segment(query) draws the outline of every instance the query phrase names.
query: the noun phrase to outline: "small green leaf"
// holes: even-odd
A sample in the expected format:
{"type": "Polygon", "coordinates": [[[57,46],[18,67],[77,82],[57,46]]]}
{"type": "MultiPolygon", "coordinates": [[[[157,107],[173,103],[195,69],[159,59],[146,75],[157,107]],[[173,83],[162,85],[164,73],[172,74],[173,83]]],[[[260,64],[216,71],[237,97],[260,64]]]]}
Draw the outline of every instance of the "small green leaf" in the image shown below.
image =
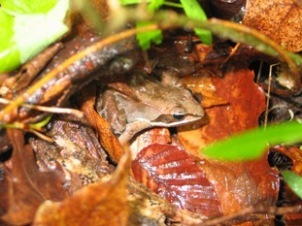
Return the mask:
{"type": "MultiPolygon", "coordinates": [[[[187,16],[191,19],[203,21],[207,21],[207,17],[205,13],[199,4],[196,0],[180,0],[181,3],[187,16]]],[[[212,37],[211,33],[207,30],[203,29],[199,29],[195,28],[194,30],[195,32],[202,41],[206,44],[210,45],[212,42],[212,37]]]]}
{"type": "Polygon", "coordinates": [[[38,130],[42,129],[42,127],[46,126],[50,121],[52,117],[51,115],[49,116],[48,116],[44,119],[43,120],[36,123],[31,124],[29,125],[31,129],[35,129],[38,130]]]}
{"type": "Polygon", "coordinates": [[[21,0],[23,1],[17,0],[1,0],[1,5],[3,9],[8,10],[15,13],[31,14],[40,13],[45,13],[47,12],[55,6],[57,2],[57,0],[49,0],[45,1],[37,0],[21,0]]]}
{"type": "Polygon", "coordinates": [[[202,154],[211,158],[219,159],[224,160],[231,161],[250,160],[259,158],[265,151],[268,144],[273,145],[284,143],[288,144],[296,142],[302,140],[302,125],[297,122],[288,122],[282,124],[273,126],[269,126],[266,128],[259,128],[251,130],[215,143],[207,147],[202,150],[202,154]]]}
{"type": "Polygon", "coordinates": [[[14,40],[13,39],[14,33],[13,26],[14,22],[14,18],[3,10],[0,10],[0,63],[0,72],[3,71],[9,71],[13,69],[19,65],[20,63],[20,56],[19,51],[14,40]]]}
{"type": "Polygon", "coordinates": [[[142,2],[142,0],[120,0],[120,4],[123,5],[125,5],[138,4],[142,2]]]}
{"type": "MultiPolygon", "coordinates": [[[[145,50],[149,48],[150,48],[151,42],[153,42],[157,44],[159,44],[161,43],[163,38],[161,30],[157,29],[159,30],[149,31],[151,32],[145,32],[137,34],[137,37],[140,47],[145,50]]],[[[149,25],[153,23],[145,22],[137,22],[136,26],[139,27],[147,26],[148,25],[149,25]]]]}
{"type": "Polygon", "coordinates": [[[153,0],[149,3],[148,8],[148,10],[151,12],[153,12],[158,9],[158,8],[164,4],[164,0],[153,0]]]}
{"type": "Polygon", "coordinates": [[[26,0],[21,1],[13,0],[0,0],[2,6],[0,9],[0,38],[1,42],[0,47],[0,72],[7,72],[13,70],[21,64],[24,63],[60,37],[68,31],[68,27],[64,23],[65,18],[69,8],[69,0],[32,1],[26,0]],[[39,13],[46,11],[47,9],[47,13],[39,13]]]}
{"type": "Polygon", "coordinates": [[[301,198],[302,198],[302,177],[296,174],[291,171],[285,171],[281,173],[283,177],[286,182],[295,193],[301,198]]]}

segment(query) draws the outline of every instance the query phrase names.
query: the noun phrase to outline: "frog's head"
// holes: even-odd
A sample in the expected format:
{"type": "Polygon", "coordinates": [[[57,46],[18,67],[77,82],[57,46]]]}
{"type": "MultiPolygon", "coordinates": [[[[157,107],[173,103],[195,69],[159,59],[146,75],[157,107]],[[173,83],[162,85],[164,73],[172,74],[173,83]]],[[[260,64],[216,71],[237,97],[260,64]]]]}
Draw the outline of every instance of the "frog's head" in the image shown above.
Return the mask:
{"type": "Polygon", "coordinates": [[[201,120],[204,116],[204,110],[199,102],[195,99],[190,91],[184,87],[178,86],[173,86],[166,84],[161,83],[150,79],[145,78],[141,84],[132,87],[135,91],[137,98],[149,109],[146,115],[145,119],[149,121],[150,125],[155,126],[168,127],[172,127],[179,126],[195,122],[201,120]]]}

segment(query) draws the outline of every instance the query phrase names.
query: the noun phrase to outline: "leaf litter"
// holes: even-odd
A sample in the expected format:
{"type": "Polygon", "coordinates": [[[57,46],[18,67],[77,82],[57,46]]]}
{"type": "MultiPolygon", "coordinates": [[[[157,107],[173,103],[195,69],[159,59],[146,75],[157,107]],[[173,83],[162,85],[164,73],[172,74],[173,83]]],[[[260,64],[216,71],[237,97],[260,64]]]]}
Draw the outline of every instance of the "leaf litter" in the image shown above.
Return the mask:
{"type": "MultiPolygon", "coordinates": [[[[268,162],[270,149],[266,150],[260,159],[244,162],[225,162],[205,158],[199,150],[207,145],[226,137],[259,126],[264,111],[269,111],[269,121],[276,123],[287,119],[282,112],[269,110],[279,108],[281,98],[287,110],[295,109],[292,117],[299,118],[300,106],[298,96],[288,95],[293,90],[287,90],[287,96],[280,95],[284,89],[277,81],[278,71],[274,71],[272,84],[274,88],[269,100],[266,93],[268,85],[267,74],[267,67],[261,68],[259,59],[269,64],[278,60],[256,52],[245,45],[239,51],[231,41],[219,40],[210,47],[203,47],[192,37],[167,32],[165,37],[169,40],[149,51],[149,59],[142,57],[149,63],[143,66],[133,61],[133,66],[156,71],[156,77],[164,71],[169,71],[198,97],[203,97],[202,105],[206,110],[206,116],[200,125],[187,126],[171,130],[164,128],[149,129],[140,133],[130,146],[122,147],[107,121],[96,114],[94,107],[96,88],[101,88],[93,83],[81,90],[82,84],[71,85],[73,89],[64,98],[64,106],[82,109],[87,119],[71,116],[56,115],[42,132],[53,139],[53,144],[26,132],[14,129],[2,129],[0,153],[1,157],[1,198],[1,220],[3,224],[18,225],[62,225],[170,225],[176,223],[184,225],[217,225],[217,223],[248,225],[253,224],[266,224],[273,225],[278,219],[273,215],[279,210],[271,211],[271,207],[283,206],[281,197],[291,201],[285,208],[301,204],[301,200],[291,193],[288,187],[283,190],[280,169],[270,167],[268,162]],[[261,79],[255,82],[255,72],[259,72],[261,79]],[[187,71],[177,65],[191,65],[187,71]],[[270,102],[269,109],[266,109],[266,100],[270,102]],[[250,215],[244,214],[248,208],[250,215]]],[[[267,35],[287,50],[297,52],[301,50],[301,23],[300,14],[301,4],[295,0],[266,2],[258,0],[247,2],[243,23],[267,35]],[[273,18],[272,24],[267,23],[268,18],[273,18]],[[285,17],[288,23],[283,23],[285,17]],[[274,32],[281,28],[280,32],[274,32]]],[[[10,93],[4,93],[2,84],[0,96],[10,99],[22,93],[26,96],[24,88],[35,83],[34,74],[29,81],[21,81],[15,86],[13,78],[4,79],[3,84],[10,87],[10,93]]],[[[299,146],[287,147],[274,147],[274,151],[287,156],[293,163],[293,171],[301,176],[299,146]]],[[[37,100],[44,97],[48,106],[55,106],[62,101],[57,99],[64,92],[49,83],[49,99],[42,95],[37,100]]],[[[301,213],[292,213],[298,209],[288,208],[283,212],[283,218],[286,224],[301,222],[301,213]]],[[[41,114],[23,108],[23,115],[12,115],[11,119],[18,119],[25,124],[41,114]]],[[[121,79],[119,63],[103,69],[102,73],[108,73],[108,80],[121,79]]],[[[64,48],[60,54],[70,54],[64,48]]],[[[61,81],[66,87],[70,84],[61,81]]]]}

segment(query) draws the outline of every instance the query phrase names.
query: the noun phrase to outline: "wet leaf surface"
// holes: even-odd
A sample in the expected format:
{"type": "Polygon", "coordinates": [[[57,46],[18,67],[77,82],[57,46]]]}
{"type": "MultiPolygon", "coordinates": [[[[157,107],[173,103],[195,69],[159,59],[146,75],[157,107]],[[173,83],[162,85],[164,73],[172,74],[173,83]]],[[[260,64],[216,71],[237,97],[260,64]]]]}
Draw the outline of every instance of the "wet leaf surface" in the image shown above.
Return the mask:
{"type": "Polygon", "coordinates": [[[171,145],[163,145],[155,144],[147,147],[140,151],[136,159],[132,163],[132,169],[135,179],[146,185],[153,191],[165,198],[175,206],[210,217],[218,216],[221,214],[220,209],[220,204],[216,193],[212,185],[208,179],[204,171],[198,167],[198,160],[190,156],[183,150],[171,145]]]}

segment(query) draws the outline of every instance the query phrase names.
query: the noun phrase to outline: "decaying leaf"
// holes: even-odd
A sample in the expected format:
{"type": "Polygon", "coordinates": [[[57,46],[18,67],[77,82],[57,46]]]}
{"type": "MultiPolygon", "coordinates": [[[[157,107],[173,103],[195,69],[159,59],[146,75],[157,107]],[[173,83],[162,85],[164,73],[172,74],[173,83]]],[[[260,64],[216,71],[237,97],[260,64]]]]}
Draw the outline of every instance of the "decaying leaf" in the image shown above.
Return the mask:
{"type": "Polygon", "coordinates": [[[111,225],[116,226],[122,225],[127,225],[129,214],[129,209],[127,203],[127,191],[126,187],[128,178],[129,166],[131,159],[130,153],[126,153],[121,159],[115,172],[109,180],[105,180],[96,183],[90,184],[74,193],[72,197],[68,198],[61,202],[56,202],[46,201],[38,209],[34,222],[34,226],[42,225],[46,226],[57,225],[69,225],[80,226],[84,225],[91,226],[111,225]]]}
{"type": "MultiPolygon", "coordinates": [[[[265,108],[265,99],[263,91],[253,82],[254,75],[251,71],[245,70],[240,70],[236,71],[229,71],[223,79],[217,78],[212,78],[213,83],[219,96],[223,96],[229,104],[210,108],[205,110],[209,119],[209,123],[199,129],[185,132],[179,132],[178,136],[181,142],[190,153],[200,157],[200,150],[203,146],[244,130],[258,126],[258,118],[265,108]]],[[[236,212],[246,207],[260,203],[267,205],[274,205],[277,198],[279,187],[279,178],[277,172],[269,167],[265,157],[257,161],[238,163],[226,163],[217,161],[205,162],[201,166],[208,178],[215,186],[214,188],[221,204],[221,209],[223,214],[228,214],[236,212]]],[[[265,219],[260,217],[262,223],[268,223],[265,219]]]]}
{"type": "Polygon", "coordinates": [[[302,153],[299,147],[295,146],[289,147],[285,147],[279,146],[281,147],[275,147],[274,150],[276,150],[286,156],[290,158],[291,159],[293,164],[292,171],[302,176],[302,153]]]}
{"type": "Polygon", "coordinates": [[[209,119],[209,123],[199,129],[186,132],[180,132],[178,136],[185,149],[198,156],[201,148],[210,143],[215,141],[256,126],[258,125],[258,118],[265,108],[265,97],[263,92],[254,82],[254,72],[247,70],[232,71],[227,72],[224,78],[211,78],[212,81],[216,90],[217,95],[223,97],[228,104],[207,109],[206,112],[209,119]]]}
{"type": "Polygon", "coordinates": [[[210,217],[219,216],[221,213],[219,200],[213,186],[202,169],[198,167],[197,159],[190,156],[183,150],[171,145],[167,145],[153,144],[141,150],[136,159],[132,163],[132,168],[135,178],[142,183],[161,196],[165,198],[175,206],[210,217]]]}
{"type": "Polygon", "coordinates": [[[268,1],[264,0],[248,0],[246,4],[246,12],[243,23],[248,26],[254,28],[258,30],[272,39],[278,43],[285,48],[291,51],[297,52],[302,50],[302,5],[300,0],[272,0],[268,1]]]}
{"type": "Polygon", "coordinates": [[[215,87],[211,79],[211,77],[207,76],[203,76],[199,77],[195,76],[188,76],[183,79],[183,81],[188,89],[189,89],[194,93],[203,95],[202,96],[202,107],[204,108],[208,108],[214,106],[223,105],[228,104],[226,100],[222,97],[218,95],[217,95],[215,87]]]}
{"type": "Polygon", "coordinates": [[[30,223],[37,209],[42,202],[47,199],[57,201],[62,199],[68,196],[67,192],[64,188],[64,173],[59,165],[55,165],[53,170],[50,170],[46,172],[40,172],[36,165],[32,149],[28,145],[24,145],[23,133],[21,131],[10,129],[8,132],[10,139],[13,145],[13,155],[11,161],[6,163],[7,164],[3,167],[4,177],[0,184],[1,192],[0,200],[7,204],[6,209],[1,209],[2,214],[1,219],[8,223],[17,225],[30,223]]]}
{"type": "Polygon", "coordinates": [[[66,188],[71,194],[75,191],[87,184],[98,181],[104,176],[112,172],[113,166],[109,165],[108,161],[106,160],[107,156],[97,139],[95,133],[85,120],[80,121],[80,119],[72,116],[63,116],[58,117],[51,122],[50,130],[46,134],[54,139],[55,143],[49,143],[40,139],[34,138],[30,138],[30,143],[35,151],[38,165],[42,169],[52,168],[54,163],[60,164],[66,175],[65,179],[66,181],[66,188]]]}

